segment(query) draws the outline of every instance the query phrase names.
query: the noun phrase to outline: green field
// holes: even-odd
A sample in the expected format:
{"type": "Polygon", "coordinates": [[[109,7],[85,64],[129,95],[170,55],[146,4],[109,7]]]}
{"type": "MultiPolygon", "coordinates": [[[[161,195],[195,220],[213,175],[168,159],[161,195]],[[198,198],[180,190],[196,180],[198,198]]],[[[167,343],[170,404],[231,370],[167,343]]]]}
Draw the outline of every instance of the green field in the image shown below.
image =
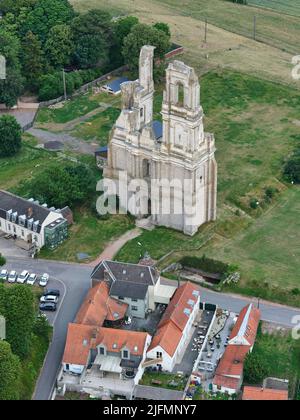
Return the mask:
{"type": "Polygon", "coordinates": [[[289,15],[295,16],[299,16],[300,18],[300,5],[298,0],[247,0],[248,4],[252,6],[261,7],[273,10],[277,12],[291,14],[289,15]]]}

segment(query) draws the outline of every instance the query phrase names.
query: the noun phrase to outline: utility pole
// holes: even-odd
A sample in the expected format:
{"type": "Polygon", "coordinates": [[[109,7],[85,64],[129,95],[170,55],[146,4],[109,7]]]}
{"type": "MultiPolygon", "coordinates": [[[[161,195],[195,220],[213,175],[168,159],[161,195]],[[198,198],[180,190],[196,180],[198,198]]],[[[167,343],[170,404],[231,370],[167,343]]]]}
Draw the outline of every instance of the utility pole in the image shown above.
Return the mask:
{"type": "Polygon", "coordinates": [[[256,40],[256,29],[257,25],[256,18],[256,14],[254,17],[253,35],[254,40],[256,40]]]}
{"type": "Polygon", "coordinates": [[[64,93],[64,97],[65,101],[67,100],[67,96],[66,81],[65,71],[63,68],[62,73],[63,71],[63,77],[64,93]]]}
{"type": "Polygon", "coordinates": [[[205,35],[204,42],[207,43],[207,38],[208,26],[208,22],[206,18],[205,20],[205,35]]]}

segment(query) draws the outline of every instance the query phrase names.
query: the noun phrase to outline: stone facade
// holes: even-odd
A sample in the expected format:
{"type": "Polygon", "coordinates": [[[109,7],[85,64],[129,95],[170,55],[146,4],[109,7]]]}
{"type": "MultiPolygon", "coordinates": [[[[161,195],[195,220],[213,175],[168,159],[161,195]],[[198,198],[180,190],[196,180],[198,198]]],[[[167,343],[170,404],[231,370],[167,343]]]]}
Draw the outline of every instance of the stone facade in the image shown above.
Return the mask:
{"type": "Polygon", "coordinates": [[[104,178],[116,181],[121,206],[129,209],[132,213],[141,218],[150,213],[153,224],[179,230],[189,235],[194,235],[202,224],[216,219],[217,183],[217,164],[215,158],[215,143],[213,134],[204,133],[203,120],[204,115],[200,102],[200,85],[195,71],[180,61],[175,61],[168,66],[166,73],[166,86],[163,99],[162,110],[163,129],[162,136],[158,137],[153,125],[153,101],[154,95],[153,66],[154,46],[143,46],[140,57],[139,80],[122,84],[122,110],[113,130],[109,145],[107,165],[104,170],[104,178]],[[127,190],[119,185],[120,172],[127,172],[125,183],[132,186],[132,180],[142,179],[147,181],[148,188],[144,191],[132,188],[127,190]],[[162,204],[166,194],[170,194],[168,205],[169,211],[162,210],[162,204]],[[164,187],[164,181],[168,182],[170,187],[164,187]]]}

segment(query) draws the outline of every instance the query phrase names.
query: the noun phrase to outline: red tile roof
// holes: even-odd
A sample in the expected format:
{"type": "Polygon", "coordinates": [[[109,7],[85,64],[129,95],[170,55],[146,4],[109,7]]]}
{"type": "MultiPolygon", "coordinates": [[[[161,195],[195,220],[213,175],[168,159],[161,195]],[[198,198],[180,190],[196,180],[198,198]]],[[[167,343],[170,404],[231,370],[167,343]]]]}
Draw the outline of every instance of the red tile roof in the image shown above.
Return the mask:
{"type": "Polygon", "coordinates": [[[200,294],[200,289],[196,286],[189,282],[187,283],[177,289],[166,310],[158,326],[158,329],[149,348],[149,351],[158,346],[162,348],[172,357],[176,351],[181,339],[184,330],[189,319],[188,311],[192,312],[200,294]]]}
{"type": "Polygon", "coordinates": [[[139,332],[123,330],[108,328],[100,328],[97,337],[96,342],[96,346],[100,345],[104,345],[109,352],[119,352],[125,348],[130,351],[131,355],[142,356],[144,351],[148,334],[143,332],[139,332]]]}
{"type": "Polygon", "coordinates": [[[129,350],[131,355],[139,356],[143,355],[148,335],[147,333],[122,330],[100,327],[99,329],[92,326],[76,324],[69,324],[66,344],[63,359],[63,363],[79,365],[87,365],[89,354],[91,349],[95,349],[99,345],[104,345],[108,352],[119,353],[125,348],[129,350]]]}
{"type": "Polygon", "coordinates": [[[229,342],[234,339],[242,339],[246,341],[251,347],[254,345],[259,324],[261,315],[260,310],[253,306],[253,304],[250,304],[243,308],[239,315],[238,319],[232,331],[229,342]]]}
{"type": "Polygon", "coordinates": [[[162,347],[172,358],[180,342],[182,336],[182,332],[178,329],[176,325],[171,322],[166,323],[166,324],[159,328],[152,341],[149,350],[151,350],[158,346],[162,347]]]}
{"type": "Polygon", "coordinates": [[[244,361],[250,349],[250,346],[241,346],[229,345],[226,350],[220,362],[216,371],[216,375],[231,376],[242,376],[243,372],[244,365],[244,361]]]}
{"type": "Polygon", "coordinates": [[[244,387],[243,397],[242,399],[246,401],[249,400],[283,400],[288,400],[288,391],[284,390],[279,390],[264,388],[245,386],[247,387],[244,387]]]}
{"type": "Polygon", "coordinates": [[[230,343],[225,352],[217,367],[216,374],[213,381],[214,385],[221,386],[238,391],[239,391],[240,382],[243,377],[244,363],[245,359],[255,342],[258,327],[260,319],[260,311],[251,304],[243,308],[232,331],[232,332],[229,342],[230,343]]]}
{"type": "Polygon", "coordinates": [[[159,325],[159,327],[163,326],[167,322],[171,321],[183,332],[189,319],[189,315],[188,315],[183,311],[187,310],[192,312],[195,305],[200,295],[200,289],[192,283],[188,282],[178,288],[170,302],[165,312],[159,325]]]}
{"type": "Polygon", "coordinates": [[[63,357],[63,363],[79,365],[87,365],[90,349],[90,345],[93,335],[95,328],[91,326],[75,324],[69,324],[67,336],[65,349],[63,357]]]}
{"type": "Polygon", "coordinates": [[[105,282],[101,282],[89,290],[88,294],[81,307],[77,315],[75,322],[79,324],[91,325],[99,327],[102,326],[105,320],[116,321],[124,318],[128,309],[128,305],[124,303],[118,301],[114,299],[109,296],[109,286],[105,282]]]}
{"type": "Polygon", "coordinates": [[[240,385],[241,380],[240,378],[236,378],[226,377],[221,375],[217,375],[214,377],[213,384],[218,387],[222,387],[228,389],[234,390],[237,392],[238,392],[240,385]]]}

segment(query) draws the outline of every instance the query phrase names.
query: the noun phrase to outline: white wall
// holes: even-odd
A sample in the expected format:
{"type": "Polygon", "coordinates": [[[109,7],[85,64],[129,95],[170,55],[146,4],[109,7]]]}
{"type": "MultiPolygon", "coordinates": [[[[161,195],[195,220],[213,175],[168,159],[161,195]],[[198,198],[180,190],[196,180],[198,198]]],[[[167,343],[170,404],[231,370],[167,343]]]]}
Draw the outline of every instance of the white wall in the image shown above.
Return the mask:
{"type": "Polygon", "coordinates": [[[68,364],[64,363],[63,364],[63,368],[64,372],[68,372],[80,375],[82,374],[85,368],[85,366],[83,365],[79,365],[69,364],[69,370],[67,370],[66,365],[68,364]]]}

